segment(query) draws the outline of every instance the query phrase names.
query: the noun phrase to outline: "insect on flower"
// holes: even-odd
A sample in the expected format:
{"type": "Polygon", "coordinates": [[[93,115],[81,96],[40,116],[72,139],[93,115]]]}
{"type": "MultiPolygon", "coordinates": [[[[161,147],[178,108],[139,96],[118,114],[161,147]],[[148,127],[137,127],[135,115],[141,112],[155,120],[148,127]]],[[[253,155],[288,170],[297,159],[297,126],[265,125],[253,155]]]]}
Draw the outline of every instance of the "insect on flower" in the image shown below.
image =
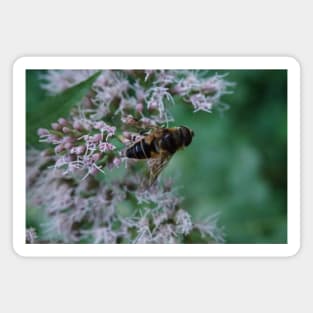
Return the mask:
{"type": "Polygon", "coordinates": [[[141,136],[135,140],[135,142],[128,147],[125,153],[126,157],[136,159],[146,159],[147,161],[149,172],[149,180],[148,185],[150,186],[154,183],[158,176],[168,163],[177,150],[182,149],[190,144],[194,135],[193,130],[184,126],[177,127],[170,128],[160,127],[155,127],[145,132],[141,132],[141,136]]]}

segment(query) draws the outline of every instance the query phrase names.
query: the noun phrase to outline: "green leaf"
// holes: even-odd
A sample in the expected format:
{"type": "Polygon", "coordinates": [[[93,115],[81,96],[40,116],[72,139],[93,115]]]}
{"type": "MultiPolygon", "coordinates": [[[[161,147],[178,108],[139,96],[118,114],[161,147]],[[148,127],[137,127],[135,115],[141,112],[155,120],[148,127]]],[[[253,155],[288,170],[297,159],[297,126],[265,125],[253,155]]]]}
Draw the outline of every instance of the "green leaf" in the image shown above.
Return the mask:
{"type": "Polygon", "coordinates": [[[102,71],[98,71],[87,79],[55,96],[48,96],[40,103],[36,105],[32,105],[27,107],[26,122],[27,144],[37,145],[38,143],[37,128],[49,128],[51,123],[57,121],[61,117],[67,117],[73,105],[75,105],[87,95],[91,88],[94,81],[98,78],[102,71]]]}
{"type": "Polygon", "coordinates": [[[43,100],[44,98],[48,96],[47,92],[45,90],[41,88],[39,81],[39,77],[42,75],[46,74],[46,71],[42,70],[26,70],[26,112],[28,112],[32,109],[34,111],[36,110],[36,106],[40,104],[43,100]]]}

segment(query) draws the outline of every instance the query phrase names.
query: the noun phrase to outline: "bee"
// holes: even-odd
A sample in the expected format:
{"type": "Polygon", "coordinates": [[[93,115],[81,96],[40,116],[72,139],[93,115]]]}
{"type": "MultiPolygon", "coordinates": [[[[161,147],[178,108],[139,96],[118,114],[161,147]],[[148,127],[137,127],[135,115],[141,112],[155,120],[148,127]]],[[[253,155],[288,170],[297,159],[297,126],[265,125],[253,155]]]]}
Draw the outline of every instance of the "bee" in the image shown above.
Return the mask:
{"type": "Polygon", "coordinates": [[[170,128],[160,127],[154,127],[148,132],[143,132],[135,142],[131,146],[127,148],[125,153],[126,157],[136,159],[146,159],[147,161],[149,172],[149,180],[148,184],[149,186],[153,184],[161,172],[165,167],[176,152],[181,149],[188,146],[192,141],[194,134],[193,130],[184,126],[177,127],[170,128]]]}

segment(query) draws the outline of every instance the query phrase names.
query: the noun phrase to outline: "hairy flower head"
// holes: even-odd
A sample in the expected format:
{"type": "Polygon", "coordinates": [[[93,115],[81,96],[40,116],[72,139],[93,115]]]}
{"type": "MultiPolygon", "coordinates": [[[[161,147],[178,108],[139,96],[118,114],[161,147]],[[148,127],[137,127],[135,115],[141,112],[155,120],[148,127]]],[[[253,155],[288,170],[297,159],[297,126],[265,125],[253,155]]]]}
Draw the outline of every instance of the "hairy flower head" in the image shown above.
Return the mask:
{"type": "MultiPolygon", "coordinates": [[[[204,71],[180,70],[104,70],[95,80],[89,93],[73,107],[67,116],[61,116],[49,126],[38,129],[39,140],[49,147],[43,152],[29,151],[27,172],[28,178],[28,202],[30,206],[41,207],[46,216],[46,223],[42,224],[45,239],[66,243],[186,243],[197,233],[207,242],[223,242],[223,235],[218,226],[215,218],[210,217],[202,223],[195,223],[190,213],[183,206],[183,197],[175,190],[173,182],[158,182],[148,188],[142,188],[142,172],[138,172],[138,161],[126,159],[122,152],[124,148],[142,136],[138,128],[145,129],[166,126],[175,119],[170,112],[170,106],[186,104],[191,108],[191,112],[203,111],[208,113],[224,108],[220,97],[230,92],[233,85],[225,79],[225,75],[209,75],[204,71]]],[[[41,87],[51,95],[55,95],[87,79],[97,71],[91,70],[50,70],[41,75],[41,87]]],[[[27,234],[28,242],[33,243],[37,239],[34,232],[30,229],[27,234]]]]}

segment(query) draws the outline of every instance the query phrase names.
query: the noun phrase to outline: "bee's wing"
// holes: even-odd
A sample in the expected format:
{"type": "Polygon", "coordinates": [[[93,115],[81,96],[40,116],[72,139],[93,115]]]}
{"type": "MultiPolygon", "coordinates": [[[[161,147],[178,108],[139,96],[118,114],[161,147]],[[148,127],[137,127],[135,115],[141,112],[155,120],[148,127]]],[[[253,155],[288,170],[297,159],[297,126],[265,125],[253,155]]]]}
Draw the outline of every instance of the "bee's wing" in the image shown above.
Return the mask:
{"type": "Polygon", "coordinates": [[[172,156],[172,154],[162,154],[161,157],[157,158],[153,158],[148,160],[149,176],[149,181],[148,183],[150,187],[153,183],[154,183],[161,172],[166,166],[169,162],[172,156]]]}

